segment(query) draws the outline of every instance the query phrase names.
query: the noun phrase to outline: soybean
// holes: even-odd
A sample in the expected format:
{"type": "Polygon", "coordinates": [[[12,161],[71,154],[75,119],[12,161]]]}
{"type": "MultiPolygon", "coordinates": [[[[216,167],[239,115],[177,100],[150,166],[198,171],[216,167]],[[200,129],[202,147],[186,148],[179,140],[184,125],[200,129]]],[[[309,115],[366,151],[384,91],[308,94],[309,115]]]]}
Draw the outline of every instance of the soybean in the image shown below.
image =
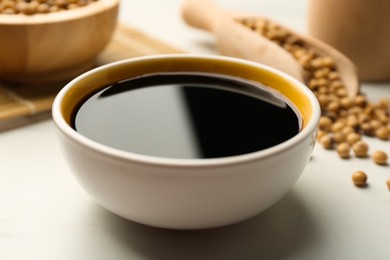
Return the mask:
{"type": "Polygon", "coordinates": [[[362,141],[359,141],[354,144],[353,144],[352,148],[356,156],[360,158],[364,158],[368,156],[368,152],[369,148],[368,144],[362,141]]]}
{"type": "Polygon", "coordinates": [[[345,159],[350,157],[350,145],[348,143],[344,142],[345,143],[340,143],[337,147],[337,151],[340,157],[341,158],[345,159]]]}
{"type": "Polygon", "coordinates": [[[368,178],[365,172],[361,171],[357,171],[352,174],[352,179],[353,183],[357,186],[365,186],[367,184],[367,180],[368,178]]]}
{"type": "Polygon", "coordinates": [[[377,164],[382,165],[387,165],[388,156],[386,152],[381,150],[378,150],[374,152],[371,157],[372,157],[373,161],[377,164]]]}

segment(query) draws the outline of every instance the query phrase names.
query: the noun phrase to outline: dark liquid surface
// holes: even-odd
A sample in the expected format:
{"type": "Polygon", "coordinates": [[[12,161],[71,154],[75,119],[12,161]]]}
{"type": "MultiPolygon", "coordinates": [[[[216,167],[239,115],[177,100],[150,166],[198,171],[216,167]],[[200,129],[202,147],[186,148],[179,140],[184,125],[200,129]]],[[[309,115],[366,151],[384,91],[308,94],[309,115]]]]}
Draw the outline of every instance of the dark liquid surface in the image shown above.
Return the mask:
{"type": "Polygon", "coordinates": [[[258,151],[278,144],[294,136],[299,132],[301,125],[301,119],[290,105],[285,102],[284,98],[274,94],[265,87],[256,87],[250,82],[234,78],[220,77],[213,74],[152,74],[117,83],[108,87],[88,98],[80,107],[74,117],[74,128],[81,134],[93,140],[115,148],[140,154],[169,158],[214,158],[239,155],[258,151]]]}

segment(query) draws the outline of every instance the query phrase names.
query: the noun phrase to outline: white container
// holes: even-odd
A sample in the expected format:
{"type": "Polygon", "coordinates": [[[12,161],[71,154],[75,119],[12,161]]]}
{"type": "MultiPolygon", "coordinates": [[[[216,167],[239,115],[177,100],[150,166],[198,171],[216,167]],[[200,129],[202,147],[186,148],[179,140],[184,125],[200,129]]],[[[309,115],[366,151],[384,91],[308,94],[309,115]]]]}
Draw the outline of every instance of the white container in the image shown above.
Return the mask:
{"type": "Polygon", "coordinates": [[[102,206],[123,217],[136,222],[158,227],[180,229],[195,229],[217,227],[241,221],[260,213],[278,202],[292,187],[301,175],[309,160],[315,143],[320,112],[320,108],[316,97],[305,85],[284,73],[258,63],[227,57],[178,54],[149,56],[121,61],[97,68],[78,77],[65,86],[56,97],[52,111],[54,120],[65,157],[74,175],[84,189],[102,206]],[[79,103],[92,92],[102,87],[133,76],[156,72],[184,71],[223,73],[258,81],[282,93],[295,104],[303,118],[303,127],[299,133],[286,141],[267,149],[242,155],[210,159],[179,159],[163,158],[138,154],[116,149],[91,140],[77,132],[71,126],[72,114],[79,103]]]}

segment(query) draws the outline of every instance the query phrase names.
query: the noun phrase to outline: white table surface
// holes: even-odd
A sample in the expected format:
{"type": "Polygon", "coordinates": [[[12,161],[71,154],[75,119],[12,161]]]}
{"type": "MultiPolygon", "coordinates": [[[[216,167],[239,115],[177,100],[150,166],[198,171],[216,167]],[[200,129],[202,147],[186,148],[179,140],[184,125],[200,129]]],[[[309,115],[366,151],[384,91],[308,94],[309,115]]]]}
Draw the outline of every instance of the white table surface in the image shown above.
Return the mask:
{"type": "MultiPolygon", "coordinates": [[[[175,231],[158,229],[137,224],[121,218],[100,207],[81,189],[64,162],[55,137],[51,119],[0,133],[0,259],[65,259],[69,260],[110,259],[277,259],[390,259],[390,193],[385,183],[390,176],[390,167],[377,166],[369,160],[350,159],[346,161],[339,159],[336,153],[327,151],[317,144],[311,161],[302,176],[288,195],[269,210],[247,221],[224,228],[199,231],[175,231]],[[351,182],[350,176],[354,170],[365,170],[369,177],[369,186],[364,189],[357,188],[351,182]]],[[[120,15],[121,20],[159,39],[193,53],[215,53],[213,36],[188,27],[180,17],[180,0],[142,0],[137,1],[123,0],[120,15]]],[[[218,2],[226,7],[271,17],[300,31],[305,31],[306,0],[256,0],[222,0],[218,2]]],[[[390,98],[390,83],[376,84],[363,84],[363,90],[373,101],[384,96],[390,98]]],[[[384,149],[390,154],[390,143],[369,139],[371,150],[384,149]]]]}

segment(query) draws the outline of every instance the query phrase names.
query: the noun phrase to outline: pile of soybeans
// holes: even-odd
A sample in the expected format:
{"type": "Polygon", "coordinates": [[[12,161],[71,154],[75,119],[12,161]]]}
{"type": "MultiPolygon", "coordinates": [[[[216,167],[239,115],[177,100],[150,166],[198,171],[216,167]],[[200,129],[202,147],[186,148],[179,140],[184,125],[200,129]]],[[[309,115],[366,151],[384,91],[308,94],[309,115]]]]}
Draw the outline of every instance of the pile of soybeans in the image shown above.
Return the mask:
{"type": "MultiPolygon", "coordinates": [[[[277,44],[291,54],[299,63],[303,68],[306,74],[304,83],[309,87],[316,96],[320,104],[322,111],[322,115],[319,123],[318,142],[322,145],[324,149],[333,150],[338,153],[340,159],[347,159],[354,155],[357,158],[364,158],[371,157],[374,163],[383,166],[388,166],[388,156],[386,151],[382,150],[377,150],[370,153],[369,145],[364,140],[364,136],[374,137],[387,142],[390,138],[390,103],[389,99],[383,98],[376,103],[370,102],[365,94],[361,92],[354,97],[349,97],[347,90],[342,81],[336,64],[333,58],[329,56],[321,55],[311,48],[300,38],[288,30],[268,20],[260,18],[246,18],[237,20],[239,23],[256,32],[277,44]]],[[[352,174],[352,180],[354,184],[360,187],[365,186],[367,181],[367,174],[362,171],[357,171],[352,174]]],[[[386,183],[390,190],[390,178],[386,183]]]]}
{"type": "Polygon", "coordinates": [[[0,0],[0,14],[19,14],[32,15],[42,13],[49,13],[61,11],[68,10],[84,6],[99,0],[0,0]]]}

